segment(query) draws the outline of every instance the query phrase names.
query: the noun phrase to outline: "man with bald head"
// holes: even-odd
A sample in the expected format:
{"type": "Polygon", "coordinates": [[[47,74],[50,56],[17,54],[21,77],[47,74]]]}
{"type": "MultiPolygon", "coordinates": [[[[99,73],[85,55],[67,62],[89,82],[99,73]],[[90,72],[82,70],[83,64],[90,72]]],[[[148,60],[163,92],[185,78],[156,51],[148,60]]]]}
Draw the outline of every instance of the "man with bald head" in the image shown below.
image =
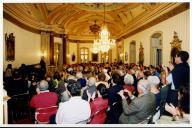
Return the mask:
{"type": "Polygon", "coordinates": [[[154,114],[155,112],[156,103],[155,100],[155,95],[150,92],[150,86],[147,80],[140,80],[137,85],[138,93],[139,94],[137,98],[129,91],[125,89],[120,91],[118,94],[121,96],[122,100],[123,113],[121,115],[119,119],[119,123],[126,124],[135,124],[140,123],[147,119],[149,116],[154,114]],[[125,96],[124,97],[124,93],[128,93],[129,96],[131,100],[131,102],[132,103],[128,104],[125,96]]]}
{"type": "Polygon", "coordinates": [[[53,106],[55,106],[57,102],[58,98],[56,93],[54,92],[49,92],[48,88],[49,86],[47,81],[43,80],[41,80],[39,85],[38,86],[36,90],[37,92],[37,94],[33,96],[30,102],[30,106],[34,108],[43,108],[53,106]]]}
{"type": "Polygon", "coordinates": [[[96,93],[96,81],[95,77],[90,77],[88,81],[88,83],[87,87],[83,92],[82,99],[87,100],[88,100],[87,91],[88,89],[88,91],[91,95],[92,96],[95,91],[96,93]]]}

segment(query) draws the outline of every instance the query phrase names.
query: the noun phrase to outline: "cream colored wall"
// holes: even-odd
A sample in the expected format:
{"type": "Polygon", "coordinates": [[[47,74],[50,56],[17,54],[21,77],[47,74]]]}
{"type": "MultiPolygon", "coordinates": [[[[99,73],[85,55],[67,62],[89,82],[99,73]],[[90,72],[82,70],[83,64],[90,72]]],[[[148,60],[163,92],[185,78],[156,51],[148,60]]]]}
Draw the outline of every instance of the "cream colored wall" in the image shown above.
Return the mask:
{"type": "Polygon", "coordinates": [[[77,44],[75,43],[69,43],[68,54],[69,64],[73,64],[77,63],[77,44]],[[73,63],[72,58],[73,53],[74,53],[76,57],[75,56],[75,60],[73,63]]]}
{"type": "MultiPolygon", "coordinates": [[[[144,65],[149,65],[150,63],[150,39],[151,35],[157,32],[162,32],[162,61],[163,65],[168,65],[168,63],[170,60],[170,55],[171,47],[170,43],[173,39],[173,34],[175,30],[178,34],[179,39],[182,40],[182,50],[190,51],[189,50],[189,39],[190,34],[189,17],[189,10],[187,10],[183,12],[160,23],[134,35],[126,39],[124,39],[124,52],[125,54],[125,49],[129,51],[129,46],[131,41],[134,40],[136,41],[136,62],[140,61],[139,60],[139,56],[138,54],[139,52],[140,42],[142,42],[144,49],[144,65]]],[[[128,60],[129,62],[129,57],[128,60]]]]}
{"type": "Polygon", "coordinates": [[[36,34],[23,29],[6,20],[7,19],[3,19],[3,69],[5,70],[8,63],[9,65],[9,63],[13,65],[13,67],[21,67],[19,66],[23,63],[28,64],[34,64],[39,63],[41,54],[40,49],[40,42],[41,42],[40,38],[40,34],[36,34]],[[5,33],[14,33],[15,39],[15,61],[11,62],[6,61],[5,52],[5,39],[4,37],[5,33]]]}
{"type": "Polygon", "coordinates": [[[57,43],[62,44],[62,38],[56,37],[54,37],[54,43],[57,43]]]}
{"type": "MultiPolygon", "coordinates": [[[[79,54],[79,58],[80,57],[80,53],[79,53],[77,53],[77,43],[69,42],[68,43],[68,64],[72,64],[77,63],[77,54],[79,54]],[[73,53],[73,51],[76,57],[75,61],[73,63],[71,59],[73,53]]],[[[89,61],[92,61],[92,52],[90,50],[93,45],[93,43],[79,43],[79,52],[80,52],[80,49],[83,48],[88,48],[89,50],[89,61]]],[[[112,50],[112,61],[113,63],[116,58],[117,60],[117,49],[115,46],[112,50]]],[[[101,54],[100,52],[98,56],[98,61],[96,62],[92,62],[95,63],[100,63],[101,61],[101,54]]],[[[80,62],[80,58],[79,59],[80,62]]]]}
{"type": "Polygon", "coordinates": [[[116,46],[112,48],[112,62],[114,62],[116,58],[117,61],[117,47],[116,46]]]}

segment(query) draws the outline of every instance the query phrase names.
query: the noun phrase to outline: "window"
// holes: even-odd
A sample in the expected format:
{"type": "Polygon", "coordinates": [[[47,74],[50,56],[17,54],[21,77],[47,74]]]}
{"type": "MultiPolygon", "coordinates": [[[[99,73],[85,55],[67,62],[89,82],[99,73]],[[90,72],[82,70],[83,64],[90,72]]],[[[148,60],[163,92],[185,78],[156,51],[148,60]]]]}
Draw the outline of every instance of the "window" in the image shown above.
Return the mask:
{"type": "Polygon", "coordinates": [[[81,47],[80,52],[81,63],[87,63],[88,61],[88,57],[89,53],[88,48],[82,48],[81,47]]]}

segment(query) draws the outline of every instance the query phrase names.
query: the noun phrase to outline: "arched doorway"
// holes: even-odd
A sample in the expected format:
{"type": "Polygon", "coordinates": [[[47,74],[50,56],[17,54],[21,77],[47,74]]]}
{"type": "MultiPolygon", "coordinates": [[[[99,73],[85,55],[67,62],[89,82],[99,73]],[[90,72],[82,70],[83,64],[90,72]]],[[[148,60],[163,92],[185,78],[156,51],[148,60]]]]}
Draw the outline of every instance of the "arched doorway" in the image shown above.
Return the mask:
{"type": "Polygon", "coordinates": [[[156,32],[158,33],[154,33],[151,37],[150,50],[150,64],[154,66],[161,65],[162,63],[162,33],[160,32],[156,32]]]}
{"type": "Polygon", "coordinates": [[[130,44],[130,48],[129,52],[130,50],[129,56],[130,60],[128,61],[131,63],[136,63],[136,42],[134,41],[133,40],[130,44]]]}

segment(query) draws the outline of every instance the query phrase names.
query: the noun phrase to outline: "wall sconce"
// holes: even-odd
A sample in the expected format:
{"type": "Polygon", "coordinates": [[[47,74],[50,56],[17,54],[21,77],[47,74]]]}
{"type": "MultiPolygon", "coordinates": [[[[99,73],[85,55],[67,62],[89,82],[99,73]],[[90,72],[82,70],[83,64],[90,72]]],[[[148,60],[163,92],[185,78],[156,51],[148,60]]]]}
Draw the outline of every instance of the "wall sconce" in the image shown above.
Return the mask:
{"type": "Polygon", "coordinates": [[[70,56],[70,54],[67,54],[67,58],[71,57],[70,56]]]}
{"type": "Polygon", "coordinates": [[[123,57],[124,54],[122,53],[121,52],[120,57],[123,57]]]}

